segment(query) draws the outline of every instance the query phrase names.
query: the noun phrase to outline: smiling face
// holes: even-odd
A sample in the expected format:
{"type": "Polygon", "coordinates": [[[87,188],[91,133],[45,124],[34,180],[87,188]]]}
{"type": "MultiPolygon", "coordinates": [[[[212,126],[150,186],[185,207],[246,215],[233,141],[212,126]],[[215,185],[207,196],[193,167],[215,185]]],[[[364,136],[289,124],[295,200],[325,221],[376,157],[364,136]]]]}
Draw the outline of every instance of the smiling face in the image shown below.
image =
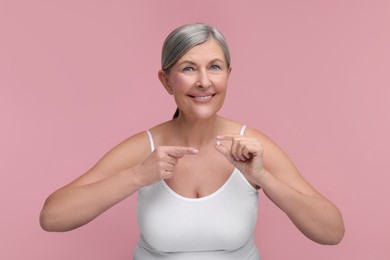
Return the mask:
{"type": "Polygon", "coordinates": [[[211,39],[190,49],[171,67],[168,74],[162,71],[159,72],[159,77],[169,94],[173,95],[182,116],[194,117],[198,119],[207,118],[217,113],[222,105],[226,94],[228,79],[230,73],[230,69],[227,64],[224,53],[218,42],[211,38],[211,39]]]}

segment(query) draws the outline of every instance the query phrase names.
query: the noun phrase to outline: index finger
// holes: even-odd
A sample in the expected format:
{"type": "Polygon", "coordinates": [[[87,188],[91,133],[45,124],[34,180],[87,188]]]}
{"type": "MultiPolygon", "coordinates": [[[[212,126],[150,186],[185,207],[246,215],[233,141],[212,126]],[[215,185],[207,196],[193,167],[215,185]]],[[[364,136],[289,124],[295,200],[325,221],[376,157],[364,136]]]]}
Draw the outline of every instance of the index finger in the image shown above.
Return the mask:
{"type": "Polygon", "coordinates": [[[196,148],[192,147],[173,146],[172,146],[168,147],[165,147],[165,151],[166,151],[168,155],[173,156],[182,156],[186,154],[196,154],[199,152],[196,148]]]}
{"type": "Polygon", "coordinates": [[[215,138],[218,140],[227,140],[229,141],[234,140],[235,137],[241,137],[240,135],[228,134],[224,135],[220,135],[215,138]]]}

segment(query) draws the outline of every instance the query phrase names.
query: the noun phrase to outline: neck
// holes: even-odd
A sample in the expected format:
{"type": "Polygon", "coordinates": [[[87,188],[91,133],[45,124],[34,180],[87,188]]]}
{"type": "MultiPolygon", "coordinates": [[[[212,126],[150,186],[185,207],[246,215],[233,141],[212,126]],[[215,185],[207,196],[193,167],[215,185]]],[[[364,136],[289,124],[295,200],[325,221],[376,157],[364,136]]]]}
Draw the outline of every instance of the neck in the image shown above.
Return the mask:
{"type": "Polygon", "coordinates": [[[200,119],[192,120],[179,115],[179,117],[173,120],[175,128],[175,134],[179,141],[185,146],[189,146],[194,147],[199,149],[204,146],[210,144],[210,142],[214,142],[215,138],[219,134],[218,130],[222,120],[217,114],[209,118],[205,119],[200,119]]]}

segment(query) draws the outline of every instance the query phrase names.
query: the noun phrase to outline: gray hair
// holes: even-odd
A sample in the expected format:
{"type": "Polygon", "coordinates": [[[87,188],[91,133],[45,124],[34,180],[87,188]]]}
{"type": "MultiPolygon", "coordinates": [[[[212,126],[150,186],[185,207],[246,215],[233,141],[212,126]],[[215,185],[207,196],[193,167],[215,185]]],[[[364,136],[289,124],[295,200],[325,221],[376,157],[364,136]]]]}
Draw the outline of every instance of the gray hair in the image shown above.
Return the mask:
{"type": "Polygon", "coordinates": [[[215,39],[220,45],[224,53],[228,68],[230,68],[230,54],[228,46],[224,37],[216,28],[211,26],[207,24],[199,23],[195,23],[193,24],[189,24],[179,27],[170,33],[164,42],[163,47],[161,61],[162,69],[165,73],[169,73],[170,68],[184,55],[187,51],[195,46],[205,42],[211,38],[215,39]]]}

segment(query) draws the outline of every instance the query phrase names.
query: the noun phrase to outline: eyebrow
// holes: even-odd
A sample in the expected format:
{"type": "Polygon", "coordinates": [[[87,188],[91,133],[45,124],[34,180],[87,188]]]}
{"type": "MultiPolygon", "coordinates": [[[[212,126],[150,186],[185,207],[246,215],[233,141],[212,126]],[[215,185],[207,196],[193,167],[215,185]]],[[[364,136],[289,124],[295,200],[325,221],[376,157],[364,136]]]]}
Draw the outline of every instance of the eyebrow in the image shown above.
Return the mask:
{"type": "Polygon", "coordinates": [[[192,61],[188,60],[185,60],[177,64],[180,65],[187,63],[192,65],[196,65],[196,63],[192,61]]]}
{"type": "MultiPolygon", "coordinates": [[[[196,63],[190,60],[185,60],[177,64],[180,65],[187,63],[192,65],[196,65],[196,63]]],[[[208,63],[210,64],[212,63],[219,62],[224,63],[225,61],[219,58],[216,58],[212,60],[208,63]]]]}

